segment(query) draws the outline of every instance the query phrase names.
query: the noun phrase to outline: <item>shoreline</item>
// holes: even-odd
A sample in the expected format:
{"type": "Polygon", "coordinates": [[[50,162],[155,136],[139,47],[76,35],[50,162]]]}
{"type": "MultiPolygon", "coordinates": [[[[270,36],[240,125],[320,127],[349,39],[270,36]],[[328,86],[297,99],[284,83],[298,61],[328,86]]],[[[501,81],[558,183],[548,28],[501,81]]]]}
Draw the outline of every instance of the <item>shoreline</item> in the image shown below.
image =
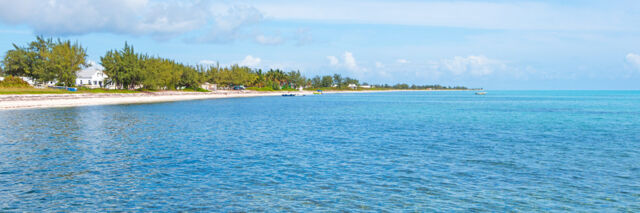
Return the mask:
{"type": "MultiPolygon", "coordinates": [[[[244,91],[219,91],[210,92],[180,92],[172,91],[139,93],[90,93],[68,94],[29,94],[7,95],[0,95],[0,111],[27,109],[58,108],[103,105],[138,104],[183,101],[208,99],[231,98],[263,97],[268,96],[280,96],[283,94],[296,94],[313,95],[312,91],[296,92],[263,92],[243,90],[244,91]]],[[[443,91],[441,90],[368,90],[362,91],[327,91],[322,93],[328,94],[343,93],[365,93],[388,92],[425,91],[443,91]]]]}

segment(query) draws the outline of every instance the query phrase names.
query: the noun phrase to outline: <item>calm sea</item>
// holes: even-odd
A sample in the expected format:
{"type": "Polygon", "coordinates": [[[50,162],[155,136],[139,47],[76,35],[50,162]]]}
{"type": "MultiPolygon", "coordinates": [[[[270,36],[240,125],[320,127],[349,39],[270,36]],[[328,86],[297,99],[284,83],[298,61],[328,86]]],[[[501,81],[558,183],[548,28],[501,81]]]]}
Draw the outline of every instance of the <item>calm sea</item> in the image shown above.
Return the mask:
{"type": "Polygon", "coordinates": [[[209,100],[151,104],[106,106],[8,111],[0,111],[0,211],[242,211],[432,211],[631,211],[640,212],[640,91],[491,91],[483,97],[470,92],[404,92],[357,94],[330,94],[301,97],[267,97],[209,100]]]}

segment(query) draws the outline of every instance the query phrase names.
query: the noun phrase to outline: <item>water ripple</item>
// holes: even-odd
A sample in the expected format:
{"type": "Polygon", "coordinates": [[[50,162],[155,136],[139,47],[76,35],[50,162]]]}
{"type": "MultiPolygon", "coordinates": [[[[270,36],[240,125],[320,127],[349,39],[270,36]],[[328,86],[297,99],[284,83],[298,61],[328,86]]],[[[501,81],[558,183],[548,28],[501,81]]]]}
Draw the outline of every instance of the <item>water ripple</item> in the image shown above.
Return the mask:
{"type": "Polygon", "coordinates": [[[564,92],[534,91],[503,92],[495,91],[481,98],[468,92],[427,92],[352,94],[339,94],[290,98],[269,97],[148,104],[11,111],[0,112],[0,211],[204,211],[270,211],[300,212],[317,211],[440,212],[465,211],[640,211],[640,122],[640,93],[621,91],[568,91],[564,92]]]}

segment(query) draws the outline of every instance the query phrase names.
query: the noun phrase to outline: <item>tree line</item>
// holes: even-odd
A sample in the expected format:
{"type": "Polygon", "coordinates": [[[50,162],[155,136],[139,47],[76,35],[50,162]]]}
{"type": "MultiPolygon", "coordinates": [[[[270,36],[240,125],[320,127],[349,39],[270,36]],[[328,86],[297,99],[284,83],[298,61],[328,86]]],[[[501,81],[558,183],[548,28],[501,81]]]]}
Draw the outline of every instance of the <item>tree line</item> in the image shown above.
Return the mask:
{"type": "Polygon", "coordinates": [[[414,84],[410,85],[402,83],[400,84],[391,85],[387,84],[373,85],[371,85],[377,88],[398,89],[424,89],[443,90],[466,90],[469,88],[462,86],[452,86],[432,85],[416,85],[414,84]]]}
{"type": "MultiPolygon", "coordinates": [[[[272,90],[291,89],[302,87],[309,88],[347,88],[351,85],[361,86],[359,80],[338,74],[319,76],[308,78],[302,75],[300,71],[291,71],[287,72],[279,69],[262,70],[236,65],[222,67],[218,64],[212,65],[188,65],[169,59],[136,52],[133,46],[125,43],[124,48],[117,50],[109,50],[104,56],[100,57],[100,63],[104,68],[104,73],[109,77],[105,81],[105,85],[113,85],[117,88],[124,89],[135,89],[140,88],[160,90],[169,90],[186,88],[199,89],[203,83],[208,82],[223,88],[235,85],[243,85],[249,87],[267,88],[272,90]]],[[[35,41],[29,43],[25,46],[13,45],[14,49],[7,51],[0,67],[0,74],[4,75],[29,77],[38,83],[55,82],[63,86],[75,86],[75,80],[79,71],[88,66],[86,49],[76,42],[48,39],[38,36],[35,41]]],[[[412,89],[467,89],[464,87],[445,87],[438,85],[410,85],[404,84],[388,85],[373,85],[379,88],[412,89]]]]}
{"type": "Polygon", "coordinates": [[[7,51],[5,56],[2,62],[3,66],[1,70],[4,75],[29,77],[35,81],[41,83],[45,82],[56,81],[63,85],[70,86],[74,86],[78,71],[87,66],[86,59],[86,49],[76,42],[58,40],[48,39],[38,36],[36,40],[31,42],[25,46],[20,46],[13,44],[14,49],[7,51]]]}

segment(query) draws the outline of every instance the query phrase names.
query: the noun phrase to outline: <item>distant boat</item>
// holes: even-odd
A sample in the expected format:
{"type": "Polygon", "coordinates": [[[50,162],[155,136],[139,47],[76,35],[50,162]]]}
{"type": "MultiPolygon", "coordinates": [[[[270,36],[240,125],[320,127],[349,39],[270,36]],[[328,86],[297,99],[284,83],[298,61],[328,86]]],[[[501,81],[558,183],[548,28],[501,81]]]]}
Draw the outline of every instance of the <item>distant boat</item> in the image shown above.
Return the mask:
{"type": "Polygon", "coordinates": [[[475,95],[485,95],[488,93],[486,92],[476,92],[475,95]]]}

